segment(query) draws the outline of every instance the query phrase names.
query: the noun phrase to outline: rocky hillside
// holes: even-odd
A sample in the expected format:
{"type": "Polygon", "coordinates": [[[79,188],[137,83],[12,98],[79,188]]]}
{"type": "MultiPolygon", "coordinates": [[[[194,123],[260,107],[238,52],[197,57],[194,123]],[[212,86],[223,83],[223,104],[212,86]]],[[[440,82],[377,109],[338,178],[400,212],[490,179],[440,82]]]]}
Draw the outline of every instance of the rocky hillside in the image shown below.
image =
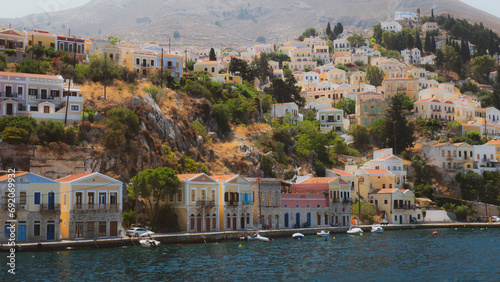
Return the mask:
{"type": "Polygon", "coordinates": [[[255,41],[258,36],[264,36],[268,42],[284,41],[294,38],[308,27],[325,29],[327,22],[341,22],[346,26],[370,28],[374,23],[392,18],[395,11],[415,11],[420,8],[422,14],[429,14],[432,7],[435,13],[446,12],[460,18],[465,18],[473,22],[480,22],[500,33],[500,22],[498,18],[467,5],[457,0],[332,0],[328,1],[312,0],[280,0],[270,1],[258,0],[236,1],[218,0],[208,1],[182,0],[94,0],[84,6],[64,11],[36,14],[21,18],[0,20],[0,24],[5,25],[11,23],[16,27],[29,29],[34,28],[47,30],[57,34],[67,34],[69,28],[73,34],[84,37],[105,37],[112,34],[129,41],[147,41],[168,42],[168,37],[173,37],[174,31],[179,31],[180,38],[173,39],[174,46],[178,45],[193,44],[201,46],[216,46],[234,44],[247,44],[255,41]]]}

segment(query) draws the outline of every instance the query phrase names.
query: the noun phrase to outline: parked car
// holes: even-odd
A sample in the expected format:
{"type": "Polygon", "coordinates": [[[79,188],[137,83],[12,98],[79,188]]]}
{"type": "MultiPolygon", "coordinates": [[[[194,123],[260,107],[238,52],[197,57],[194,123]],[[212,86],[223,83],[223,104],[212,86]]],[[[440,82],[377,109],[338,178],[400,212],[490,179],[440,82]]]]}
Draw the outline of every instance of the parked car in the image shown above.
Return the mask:
{"type": "Polygon", "coordinates": [[[151,233],[153,232],[143,227],[134,227],[126,231],[126,235],[129,237],[138,237],[142,235],[143,234],[147,233],[147,232],[151,233]]]}
{"type": "Polygon", "coordinates": [[[389,223],[390,222],[386,219],[383,219],[381,223],[379,224],[384,225],[388,225],[389,223]]]}
{"type": "Polygon", "coordinates": [[[500,217],[498,216],[491,216],[491,221],[494,222],[500,222],[500,217]]]}

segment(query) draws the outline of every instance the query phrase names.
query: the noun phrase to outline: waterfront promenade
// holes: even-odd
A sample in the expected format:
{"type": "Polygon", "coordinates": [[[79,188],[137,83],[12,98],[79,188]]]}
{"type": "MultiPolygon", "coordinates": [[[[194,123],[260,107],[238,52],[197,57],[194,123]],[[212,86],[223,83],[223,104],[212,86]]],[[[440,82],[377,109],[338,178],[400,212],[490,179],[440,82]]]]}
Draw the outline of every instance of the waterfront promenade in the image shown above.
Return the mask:
{"type": "MultiPolygon", "coordinates": [[[[139,240],[136,238],[120,237],[122,238],[86,240],[65,240],[48,242],[30,243],[22,243],[16,244],[16,250],[20,252],[49,251],[71,249],[86,249],[115,248],[140,245],[139,240]]],[[[191,233],[187,232],[179,233],[169,233],[167,234],[157,233],[153,236],[163,244],[181,244],[208,243],[239,240],[243,236],[256,234],[257,230],[248,230],[244,231],[226,231],[204,232],[191,233]]],[[[417,229],[428,229],[459,228],[472,228],[476,229],[485,228],[500,228],[500,223],[467,223],[455,222],[453,223],[429,223],[409,224],[399,225],[391,224],[383,226],[385,231],[393,231],[417,229]]],[[[316,231],[325,230],[330,231],[330,234],[340,234],[345,233],[350,227],[322,227],[320,228],[305,228],[289,229],[261,230],[257,231],[263,236],[274,238],[289,237],[294,233],[299,232],[305,235],[316,235],[316,231]]],[[[11,247],[4,244],[0,246],[0,252],[8,252],[11,247]]],[[[365,232],[370,232],[372,225],[360,225],[365,232]]]]}

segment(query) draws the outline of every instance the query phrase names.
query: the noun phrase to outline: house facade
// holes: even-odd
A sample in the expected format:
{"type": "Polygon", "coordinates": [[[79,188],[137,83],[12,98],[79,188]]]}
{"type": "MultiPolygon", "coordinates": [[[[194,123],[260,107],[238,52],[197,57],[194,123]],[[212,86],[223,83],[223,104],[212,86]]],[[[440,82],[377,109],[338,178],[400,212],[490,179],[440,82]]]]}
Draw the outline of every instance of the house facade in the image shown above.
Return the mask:
{"type": "Polygon", "coordinates": [[[68,52],[75,53],[83,55],[86,51],[85,40],[81,38],[57,35],[56,40],[56,50],[63,50],[68,52]]]}
{"type": "Polygon", "coordinates": [[[368,127],[372,125],[377,120],[384,117],[386,111],[389,105],[389,101],[383,98],[383,94],[372,93],[374,95],[358,95],[356,101],[356,107],[355,114],[357,122],[368,127]]]}
{"type": "Polygon", "coordinates": [[[34,45],[43,46],[45,49],[52,48],[56,49],[56,40],[57,36],[53,34],[51,34],[47,31],[38,30],[34,30],[32,31],[26,31],[26,36],[27,46],[29,47],[33,47],[34,45]]]}
{"type": "Polygon", "coordinates": [[[220,230],[220,223],[219,219],[220,215],[219,209],[220,199],[220,186],[219,181],[203,173],[197,174],[181,174],[177,175],[180,181],[178,192],[169,200],[169,204],[173,207],[178,219],[179,230],[192,232],[211,231],[220,230]]]}
{"type": "Polygon", "coordinates": [[[330,131],[339,132],[339,133],[344,132],[343,117],[343,110],[331,107],[328,107],[317,111],[317,119],[320,123],[320,130],[322,133],[326,133],[330,131]]]}
{"type": "Polygon", "coordinates": [[[474,164],[474,148],[472,145],[465,143],[440,143],[433,145],[424,145],[422,148],[422,156],[428,160],[428,162],[433,164],[438,170],[449,173],[456,173],[461,172],[465,173],[473,170],[474,164]]]}
{"type": "Polygon", "coordinates": [[[15,173],[7,172],[0,176],[0,191],[2,198],[0,214],[0,220],[2,227],[0,230],[0,243],[6,243],[10,233],[10,225],[7,221],[12,219],[8,210],[9,196],[9,184],[13,179],[15,186],[14,198],[16,201],[15,205],[16,225],[16,242],[36,242],[60,240],[60,215],[61,211],[60,204],[60,183],[33,173],[17,171],[15,173]]]}
{"type": "Polygon", "coordinates": [[[57,180],[61,188],[60,198],[61,204],[61,235],[62,239],[86,239],[107,238],[120,237],[123,229],[122,224],[122,194],[123,186],[122,182],[102,174],[97,172],[93,173],[76,174],[61,178],[57,180]]]}
{"type": "Polygon", "coordinates": [[[281,180],[274,178],[245,178],[248,182],[252,183],[253,193],[255,198],[253,208],[253,225],[260,230],[266,226],[273,229],[277,229],[282,227],[281,212],[281,198],[282,184],[281,180]]]}
{"type": "Polygon", "coordinates": [[[24,50],[26,46],[26,40],[25,35],[23,32],[12,29],[8,29],[0,31],[0,51],[11,50],[24,51],[24,50]]]}
{"type": "Polygon", "coordinates": [[[253,227],[253,189],[252,184],[237,174],[235,175],[230,175],[214,176],[211,178],[218,180],[220,185],[219,192],[220,190],[219,207],[219,220],[222,230],[245,230],[253,227]]]}
{"type": "Polygon", "coordinates": [[[370,192],[369,195],[370,203],[380,212],[384,213],[385,218],[389,220],[392,224],[407,224],[423,220],[422,214],[421,210],[416,208],[415,203],[415,195],[411,190],[407,189],[391,188],[393,189],[376,189],[370,192]]]}

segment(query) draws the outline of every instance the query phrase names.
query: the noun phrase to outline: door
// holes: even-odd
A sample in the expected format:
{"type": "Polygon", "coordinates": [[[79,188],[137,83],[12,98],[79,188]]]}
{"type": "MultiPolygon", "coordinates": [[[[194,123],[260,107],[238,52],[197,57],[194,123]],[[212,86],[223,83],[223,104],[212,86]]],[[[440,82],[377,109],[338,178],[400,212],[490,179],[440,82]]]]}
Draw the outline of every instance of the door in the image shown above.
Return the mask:
{"type": "Polygon", "coordinates": [[[18,230],[18,241],[26,241],[26,225],[19,225],[18,230]]]}
{"type": "Polygon", "coordinates": [[[83,223],[75,223],[75,238],[83,238],[83,223]]]}
{"type": "Polygon", "coordinates": [[[190,231],[193,231],[195,228],[195,219],[194,215],[191,215],[190,222],[190,231]]]}
{"type": "Polygon", "coordinates": [[[7,103],[6,106],[6,115],[13,115],[13,104],[9,103],[7,103]]]}
{"type": "Polygon", "coordinates": [[[321,216],[318,212],[317,214],[317,224],[318,226],[321,225],[321,216]]]}
{"type": "Polygon", "coordinates": [[[290,214],[286,213],[284,215],[284,227],[287,228],[289,227],[289,215],[290,214]]]}
{"type": "Polygon", "coordinates": [[[103,193],[99,193],[99,208],[102,209],[106,209],[106,194],[105,192],[103,193]]]}
{"type": "Polygon", "coordinates": [[[401,214],[399,218],[400,220],[399,219],[401,225],[402,223],[403,225],[403,217],[401,214]]]}
{"type": "Polygon", "coordinates": [[[12,87],[10,86],[6,86],[5,89],[6,93],[5,91],[6,97],[12,97],[12,87]]]}
{"type": "Polygon", "coordinates": [[[206,231],[210,231],[211,230],[210,227],[210,217],[206,217],[206,231]]]}
{"type": "Polygon", "coordinates": [[[233,220],[232,224],[233,228],[233,230],[237,230],[237,218],[238,217],[234,216],[233,217],[232,221],[233,220]]]}
{"type": "Polygon", "coordinates": [[[117,236],[117,221],[111,221],[110,224],[110,236],[117,236]]]}
{"type": "Polygon", "coordinates": [[[307,214],[307,222],[308,226],[311,226],[311,214],[309,211],[307,214]]]}
{"type": "Polygon", "coordinates": [[[199,231],[197,232],[201,231],[202,224],[202,220],[200,215],[198,218],[197,216],[197,227],[196,231],[199,231]]]}
{"type": "Polygon", "coordinates": [[[212,220],[212,228],[213,230],[217,230],[217,226],[216,215],[213,215],[212,220]]]}
{"type": "Polygon", "coordinates": [[[47,240],[55,240],[55,225],[53,224],[47,224],[47,240]]]}
{"type": "Polygon", "coordinates": [[[48,210],[54,210],[55,204],[55,193],[53,192],[49,192],[48,195],[48,210]]]}
{"type": "Polygon", "coordinates": [[[245,217],[242,216],[240,219],[240,223],[242,223],[240,225],[241,229],[245,229],[245,217]]]}
{"type": "Polygon", "coordinates": [[[43,109],[44,113],[50,113],[50,106],[44,106],[44,111],[43,109]]]}
{"type": "Polygon", "coordinates": [[[296,224],[300,229],[300,213],[296,213],[296,224]]]}

